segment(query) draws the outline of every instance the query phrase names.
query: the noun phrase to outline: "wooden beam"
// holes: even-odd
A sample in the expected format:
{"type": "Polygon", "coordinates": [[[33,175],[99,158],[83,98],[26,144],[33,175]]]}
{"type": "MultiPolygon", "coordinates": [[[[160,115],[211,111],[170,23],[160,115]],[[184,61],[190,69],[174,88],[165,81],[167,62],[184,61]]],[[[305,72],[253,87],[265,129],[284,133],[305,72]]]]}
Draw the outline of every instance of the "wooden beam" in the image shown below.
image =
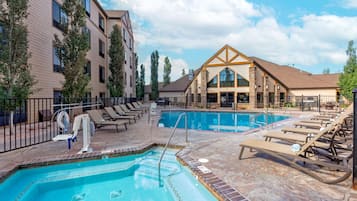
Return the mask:
{"type": "Polygon", "coordinates": [[[238,65],[251,64],[251,62],[247,61],[243,62],[235,62],[231,63],[217,64],[210,64],[206,66],[208,67],[218,67],[223,66],[238,65]]]}

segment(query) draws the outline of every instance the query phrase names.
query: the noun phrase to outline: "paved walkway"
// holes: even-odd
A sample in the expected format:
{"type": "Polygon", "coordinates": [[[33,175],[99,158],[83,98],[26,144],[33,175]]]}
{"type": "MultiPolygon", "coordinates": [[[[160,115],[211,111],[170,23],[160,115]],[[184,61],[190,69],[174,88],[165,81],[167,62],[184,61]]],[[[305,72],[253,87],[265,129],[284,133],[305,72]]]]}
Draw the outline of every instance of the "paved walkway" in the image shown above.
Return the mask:
{"type": "MultiPolygon", "coordinates": [[[[324,184],[292,168],[271,159],[267,155],[245,152],[244,160],[238,160],[238,155],[240,150],[239,143],[243,140],[249,138],[260,138],[266,130],[261,130],[248,134],[204,132],[189,130],[189,143],[185,143],[185,131],[179,129],[173,139],[173,144],[185,146],[185,153],[194,159],[206,158],[210,162],[203,164],[214,172],[213,173],[251,200],[357,200],[356,193],[351,190],[351,178],[344,182],[336,185],[330,185],[324,184]]],[[[137,122],[129,126],[127,131],[123,131],[116,133],[114,128],[109,127],[98,129],[96,133],[93,137],[91,146],[94,151],[109,152],[114,149],[122,149],[154,143],[165,144],[172,129],[152,127],[147,123],[147,114],[137,122]]],[[[31,160],[39,160],[45,158],[51,158],[61,155],[69,155],[78,152],[81,147],[81,136],[70,151],[67,148],[66,142],[49,142],[1,154],[0,155],[0,174],[7,171],[16,165],[31,160]]],[[[300,118],[305,118],[313,114],[302,113],[298,114],[294,114],[292,118],[276,124],[269,130],[279,130],[282,126],[290,125],[294,121],[300,118]]]]}

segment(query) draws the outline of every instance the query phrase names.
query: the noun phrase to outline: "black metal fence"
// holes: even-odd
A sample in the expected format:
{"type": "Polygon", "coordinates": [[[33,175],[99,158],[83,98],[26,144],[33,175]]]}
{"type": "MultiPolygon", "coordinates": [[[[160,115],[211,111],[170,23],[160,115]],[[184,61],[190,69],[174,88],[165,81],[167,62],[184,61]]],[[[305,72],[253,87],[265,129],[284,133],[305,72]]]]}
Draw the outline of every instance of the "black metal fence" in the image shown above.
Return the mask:
{"type": "MultiPolygon", "coordinates": [[[[216,107],[229,108],[244,109],[251,108],[253,102],[255,102],[255,108],[263,108],[284,109],[304,111],[314,111],[319,112],[323,110],[337,110],[348,102],[342,98],[334,96],[276,96],[273,95],[263,96],[264,95],[251,97],[243,93],[236,96],[232,95],[227,95],[218,97],[217,94],[207,94],[207,107],[210,108],[218,108],[216,107]]],[[[189,101],[189,97],[184,98],[180,97],[163,97],[163,99],[168,100],[170,105],[182,107],[190,107],[194,106],[198,107],[202,107],[201,97],[199,94],[196,98],[197,102],[192,94],[189,101]]]]}
{"type": "Polygon", "coordinates": [[[66,100],[62,98],[32,98],[24,100],[10,99],[0,99],[0,153],[9,151],[45,142],[51,141],[54,136],[58,135],[61,131],[55,120],[56,115],[60,111],[65,110],[69,113],[71,118],[78,114],[84,113],[86,111],[92,109],[101,109],[107,106],[109,106],[136,101],[136,98],[103,98],[98,97],[94,98],[85,98],[69,100],[66,100]]]}

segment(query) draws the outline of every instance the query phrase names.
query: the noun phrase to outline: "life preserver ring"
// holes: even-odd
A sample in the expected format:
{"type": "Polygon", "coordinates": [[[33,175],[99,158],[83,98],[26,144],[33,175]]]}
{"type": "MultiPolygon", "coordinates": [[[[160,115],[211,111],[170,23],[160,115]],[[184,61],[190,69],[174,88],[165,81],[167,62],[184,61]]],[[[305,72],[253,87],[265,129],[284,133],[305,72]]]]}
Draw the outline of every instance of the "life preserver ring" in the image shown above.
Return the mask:
{"type": "Polygon", "coordinates": [[[59,128],[65,129],[66,127],[65,123],[63,122],[66,121],[69,125],[70,119],[68,113],[65,111],[61,111],[57,116],[57,123],[58,127],[61,127],[59,128]]]}

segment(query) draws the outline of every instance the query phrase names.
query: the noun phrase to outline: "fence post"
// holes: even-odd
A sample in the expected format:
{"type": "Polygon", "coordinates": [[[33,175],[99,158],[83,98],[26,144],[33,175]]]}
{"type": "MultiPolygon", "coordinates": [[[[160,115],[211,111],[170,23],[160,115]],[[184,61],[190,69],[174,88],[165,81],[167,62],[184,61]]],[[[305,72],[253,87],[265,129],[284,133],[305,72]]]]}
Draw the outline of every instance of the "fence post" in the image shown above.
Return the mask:
{"type": "Polygon", "coordinates": [[[356,119],[357,111],[357,88],[353,90],[353,115],[353,137],[353,183],[352,188],[356,190],[357,190],[357,117],[356,119]]]}
{"type": "Polygon", "coordinates": [[[320,114],[321,111],[321,107],[320,109],[321,103],[320,102],[321,98],[319,93],[318,98],[318,111],[320,114]]]}
{"type": "Polygon", "coordinates": [[[301,95],[301,111],[304,111],[304,104],[303,99],[303,95],[301,95]]]}

